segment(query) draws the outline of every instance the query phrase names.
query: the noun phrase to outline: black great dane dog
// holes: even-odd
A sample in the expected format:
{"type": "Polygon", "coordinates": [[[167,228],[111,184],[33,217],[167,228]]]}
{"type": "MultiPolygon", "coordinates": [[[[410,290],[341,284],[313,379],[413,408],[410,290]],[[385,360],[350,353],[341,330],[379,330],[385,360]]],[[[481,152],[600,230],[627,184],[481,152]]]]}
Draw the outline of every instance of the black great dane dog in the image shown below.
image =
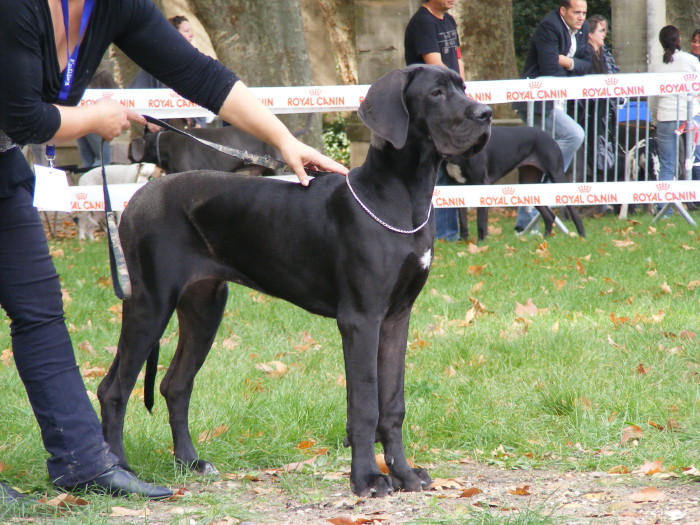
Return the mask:
{"type": "MultiPolygon", "coordinates": [[[[560,148],[549,134],[540,129],[526,126],[509,127],[503,126],[493,126],[490,141],[482,152],[472,156],[459,155],[447,157],[447,172],[458,184],[478,185],[491,184],[505,176],[514,169],[519,168],[519,183],[528,184],[550,181],[556,183],[567,182],[563,167],[563,161],[560,148]]],[[[479,240],[484,240],[487,234],[488,208],[477,208],[477,231],[479,240]]],[[[545,206],[537,207],[545,223],[545,235],[551,234],[555,216],[551,209],[545,206]]],[[[580,236],[585,236],[585,230],[581,218],[574,206],[566,206],[580,236]]]]}
{"type": "Polygon", "coordinates": [[[213,465],[197,456],[188,431],[188,409],[194,378],[209,352],[225,308],[228,280],[286,300],[316,314],[335,318],[342,337],[347,381],[347,443],[352,447],[351,488],[359,496],[384,496],[396,489],[419,491],[431,483],[426,471],[408,466],[401,437],[404,414],[404,361],[411,308],[428,277],[433,251],[434,223],[431,202],[440,156],[481,151],[490,134],[491,108],[466,98],[461,77],[444,67],[418,65],[390,72],[371,86],[358,114],[373,133],[366,161],[346,177],[330,173],[314,178],[308,187],[283,181],[205,171],[172,175],[151,182],[135,194],[121,220],[120,232],[132,283],[132,296],[123,303],[123,320],[117,355],[98,391],[104,434],[112,450],[127,468],[122,439],[125,409],[140,370],[147,358],[146,391],[152,390],[160,338],[174,310],[178,314],[180,334],[176,352],[160,387],[168,406],[176,459],[199,473],[217,473],[213,465]],[[374,441],[381,441],[391,476],[382,475],[375,460],[374,441]]]}

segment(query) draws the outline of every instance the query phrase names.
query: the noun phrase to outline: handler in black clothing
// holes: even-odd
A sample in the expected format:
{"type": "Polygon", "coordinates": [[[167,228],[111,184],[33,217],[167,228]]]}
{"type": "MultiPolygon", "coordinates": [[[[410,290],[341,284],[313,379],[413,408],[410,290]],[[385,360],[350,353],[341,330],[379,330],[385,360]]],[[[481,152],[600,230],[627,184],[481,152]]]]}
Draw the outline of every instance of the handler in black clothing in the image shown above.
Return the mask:
{"type": "MultiPolygon", "coordinates": [[[[17,145],[66,142],[93,132],[110,141],[135,122],[146,124],[145,119],[117,102],[103,98],[93,105],[75,107],[112,41],[143,68],[187,98],[211,110],[230,123],[277,147],[303,184],[309,184],[303,166],[347,174],[347,169],[297,140],[277,118],[263,106],[235,74],[191,46],[148,0],[0,0],[0,174],[0,303],[9,317],[14,359],[41,430],[44,445],[50,456],[47,462],[50,479],[59,489],[91,488],[117,495],[132,494],[160,499],[172,493],[166,488],[147,484],[117,465],[117,460],[104,441],[98,419],[87,396],[65,324],[59,280],[50,257],[39,214],[33,204],[34,176],[17,145]]],[[[22,496],[5,484],[0,484],[0,503],[12,502],[22,496]]]]}

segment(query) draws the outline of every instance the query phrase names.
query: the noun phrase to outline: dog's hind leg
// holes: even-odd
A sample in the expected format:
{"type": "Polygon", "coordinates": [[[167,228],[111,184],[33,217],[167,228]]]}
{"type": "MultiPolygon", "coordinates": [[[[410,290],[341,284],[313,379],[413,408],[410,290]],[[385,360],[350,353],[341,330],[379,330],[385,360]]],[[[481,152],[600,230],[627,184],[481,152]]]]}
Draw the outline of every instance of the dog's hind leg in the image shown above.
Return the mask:
{"type": "Polygon", "coordinates": [[[394,315],[389,315],[381,325],[378,362],[379,410],[377,433],[384,449],[386,463],[389,468],[394,488],[409,491],[420,491],[429,487],[431,483],[430,477],[425,469],[411,467],[406,460],[402,438],[402,428],[405,414],[404,385],[405,354],[406,350],[410,309],[394,315]]]}
{"type": "Polygon", "coordinates": [[[160,338],[172,313],[172,309],[165,307],[157,308],[149,298],[140,297],[136,288],[133,296],[123,304],[122,327],[117,353],[108,373],[99,385],[97,393],[101,406],[102,428],[104,437],[111,450],[118,457],[121,467],[128,468],[123,446],[123,436],[124,420],[128,401],[142,367],[151,352],[158,347],[160,338]]]}
{"type": "Polygon", "coordinates": [[[160,387],[161,394],[166,398],[173,439],[175,457],[178,462],[193,471],[203,475],[215,475],[219,473],[212,464],[199,458],[190,437],[188,414],[191,395],[195,376],[203,364],[213,343],[224,312],[228,293],[227,282],[218,280],[205,280],[188,285],[181,296],[176,309],[178,317],[180,333],[176,352],[160,387]]]}
{"type": "Polygon", "coordinates": [[[555,215],[553,211],[547,206],[536,206],[536,208],[542,217],[545,225],[545,236],[551,235],[553,229],[553,225],[555,221],[555,215]]]}

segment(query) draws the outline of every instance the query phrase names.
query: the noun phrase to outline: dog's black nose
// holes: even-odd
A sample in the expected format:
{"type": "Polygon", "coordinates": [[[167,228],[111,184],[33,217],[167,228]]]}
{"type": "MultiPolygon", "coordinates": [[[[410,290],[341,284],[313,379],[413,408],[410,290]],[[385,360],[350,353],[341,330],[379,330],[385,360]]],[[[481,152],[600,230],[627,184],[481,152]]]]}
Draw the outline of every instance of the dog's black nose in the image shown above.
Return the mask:
{"type": "Polygon", "coordinates": [[[488,105],[478,104],[470,110],[472,119],[486,123],[490,122],[492,118],[492,110],[488,105]]]}

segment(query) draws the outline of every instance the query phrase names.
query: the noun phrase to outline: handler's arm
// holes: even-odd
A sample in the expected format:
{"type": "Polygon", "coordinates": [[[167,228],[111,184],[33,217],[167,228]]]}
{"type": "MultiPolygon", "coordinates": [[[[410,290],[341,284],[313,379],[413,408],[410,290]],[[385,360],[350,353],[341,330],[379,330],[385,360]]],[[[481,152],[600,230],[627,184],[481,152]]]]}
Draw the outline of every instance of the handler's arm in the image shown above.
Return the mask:
{"type": "MultiPolygon", "coordinates": [[[[421,55],[425,63],[431,65],[436,65],[444,67],[448,67],[442,61],[440,53],[433,52],[421,55]]],[[[464,79],[464,69],[461,60],[458,60],[460,78],[464,79]]]]}
{"type": "Polygon", "coordinates": [[[243,82],[238,81],[234,85],[225,100],[219,112],[219,116],[226,121],[245,132],[255,136],[279,149],[286,162],[295,172],[303,185],[308,185],[308,179],[304,167],[340,173],[346,175],[348,171],[344,166],[323,155],[319,152],[296,139],[282,122],[260,102],[258,98],[247,88],[243,82]]]}

